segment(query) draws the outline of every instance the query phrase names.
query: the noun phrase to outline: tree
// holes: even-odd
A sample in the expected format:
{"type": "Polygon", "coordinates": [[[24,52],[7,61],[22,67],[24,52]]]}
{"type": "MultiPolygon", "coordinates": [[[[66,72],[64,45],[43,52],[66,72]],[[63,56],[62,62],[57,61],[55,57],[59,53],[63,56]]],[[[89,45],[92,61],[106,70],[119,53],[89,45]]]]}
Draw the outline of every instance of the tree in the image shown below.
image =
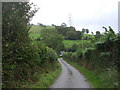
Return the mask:
{"type": "Polygon", "coordinates": [[[58,54],[61,50],[64,50],[63,37],[62,35],[58,34],[56,30],[54,29],[46,29],[48,28],[41,30],[40,34],[41,33],[42,42],[47,46],[54,49],[58,54]]]}
{"type": "Polygon", "coordinates": [[[108,40],[113,37],[117,36],[116,35],[112,28],[111,29],[110,25],[108,30],[106,27],[102,27],[105,29],[104,37],[103,38],[108,40]]]}
{"type": "Polygon", "coordinates": [[[55,25],[55,29],[56,29],[58,34],[63,34],[61,35],[65,36],[67,31],[69,30],[68,27],[56,26],[55,25]]]}
{"type": "Polygon", "coordinates": [[[41,23],[37,23],[37,25],[42,26],[44,25],[41,23]]]}
{"type": "Polygon", "coordinates": [[[55,26],[55,30],[56,29],[58,34],[62,34],[65,38],[66,39],[67,38],[66,33],[69,31],[76,31],[74,27],[70,26],[72,27],[65,27],[59,26],[55,26]]]}
{"type": "Polygon", "coordinates": [[[115,35],[115,33],[111,27],[110,25],[109,27],[109,32],[113,34],[114,37],[115,35]]]}
{"type": "Polygon", "coordinates": [[[96,38],[100,38],[101,34],[100,31],[96,31],[96,35],[95,36],[96,38]]]}
{"type": "Polygon", "coordinates": [[[92,35],[95,35],[93,34],[95,33],[91,32],[92,35]]]}
{"type": "Polygon", "coordinates": [[[69,31],[66,33],[67,39],[73,40],[76,40],[77,39],[77,35],[76,31],[69,31]]]}
{"type": "Polygon", "coordinates": [[[100,31],[96,31],[96,35],[100,34],[100,31]]]}
{"type": "Polygon", "coordinates": [[[37,23],[38,25],[42,27],[46,27],[46,25],[44,25],[41,23],[37,23]]]}
{"type": "Polygon", "coordinates": [[[89,32],[89,30],[87,28],[86,31],[87,35],[89,32]]]}
{"type": "Polygon", "coordinates": [[[77,35],[77,39],[81,40],[82,38],[82,32],[80,31],[76,31],[77,35]]]}
{"type": "Polygon", "coordinates": [[[67,27],[67,24],[66,23],[62,23],[61,26],[63,27],[67,27]]]}
{"type": "Polygon", "coordinates": [[[69,31],[76,31],[75,27],[71,26],[69,27],[69,31]]]}
{"type": "Polygon", "coordinates": [[[55,24],[51,24],[51,26],[57,26],[55,24]]]}
{"type": "Polygon", "coordinates": [[[105,32],[108,32],[107,28],[103,26],[102,28],[105,29],[105,32]]]}
{"type": "Polygon", "coordinates": [[[83,27],[82,32],[85,33],[85,29],[83,27]]]}

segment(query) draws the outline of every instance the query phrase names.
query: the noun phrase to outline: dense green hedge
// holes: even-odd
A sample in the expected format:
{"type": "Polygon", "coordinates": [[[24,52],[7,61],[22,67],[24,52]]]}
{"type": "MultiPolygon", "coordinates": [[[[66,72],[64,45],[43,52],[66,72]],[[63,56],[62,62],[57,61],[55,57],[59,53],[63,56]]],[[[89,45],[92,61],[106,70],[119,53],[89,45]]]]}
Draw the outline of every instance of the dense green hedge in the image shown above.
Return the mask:
{"type": "Polygon", "coordinates": [[[118,64],[120,63],[119,60],[120,62],[120,54],[119,50],[120,52],[119,46],[120,48],[120,35],[118,34],[113,34],[115,33],[111,30],[107,30],[109,31],[102,36],[104,37],[102,37],[98,40],[93,42],[92,40],[92,46],[91,43],[87,43],[87,45],[81,44],[83,45],[76,46],[78,47],[76,51],[77,52],[68,52],[64,53],[63,57],[72,61],[79,63],[79,65],[83,66],[92,71],[93,72],[95,72],[97,74],[108,73],[105,75],[109,76],[107,78],[108,81],[112,82],[113,87],[114,85],[115,84],[118,88],[118,84],[119,72],[118,73],[119,68],[118,64]]]}
{"type": "MultiPolygon", "coordinates": [[[[27,2],[9,2],[5,3],[5,1],[2,6],[3,6],[3,10],[2,14],[3,18],[2,29],[3,27],[2,38],[2,70],[3,68],[2,77],[2,84],[3,88],[17,88],[22,86],[25,82],[34,80],[34,74],[40,71],[42,66],[43,65],[48,62],[49,62],[50,65],[54,66],[54,64],[57,60],[57,55],[54,51],[53,49],[49,48],[44,45],[40,43],[36,43],[29,38],[29,33],[30,27],[29,22],[34,15],[34,14],[37,10],[36,9],[32,10],[31,9],[33,5],[27,2]]],[[[52,68],[57,68],[55,67],[54,67],[52,68]]]]}

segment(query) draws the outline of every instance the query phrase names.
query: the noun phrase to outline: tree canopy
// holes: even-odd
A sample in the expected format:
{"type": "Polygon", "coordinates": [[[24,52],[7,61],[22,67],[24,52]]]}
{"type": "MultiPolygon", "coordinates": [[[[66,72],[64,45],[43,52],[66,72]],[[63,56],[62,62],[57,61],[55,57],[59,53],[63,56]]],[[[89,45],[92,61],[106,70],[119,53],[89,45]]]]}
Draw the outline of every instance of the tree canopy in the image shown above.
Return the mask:
{"type": "Polygon", "coordinates": [[[59,51],[64,50],[64,46],[63,41],[64,37],[63,39],[63,35],[58,34],[56,30],[54,29],[50,29],[44,28],[46,29],[41,30],[40,34],[41,33],[42,42],[49,47],[54,49],[55,50],[57,51],[55,52],[61,52],[59,51]]]}

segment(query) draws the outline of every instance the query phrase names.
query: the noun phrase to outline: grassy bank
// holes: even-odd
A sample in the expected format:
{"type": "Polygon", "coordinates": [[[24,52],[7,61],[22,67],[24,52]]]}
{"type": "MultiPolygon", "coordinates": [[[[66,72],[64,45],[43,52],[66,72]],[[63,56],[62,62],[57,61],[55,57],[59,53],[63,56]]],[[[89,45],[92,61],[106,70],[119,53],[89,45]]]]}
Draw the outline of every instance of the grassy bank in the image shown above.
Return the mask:
{"type": "Polygon", "coordinates": [[[61,69],[61,65],[58,61],[56,64],[56,69],[53,70],[52,68],[51,70],[52,66],[48,67],[44,66],[42,69],[42,71],[40,71],[36,76],[35,74],[35,79],[37,79],[37,81],[36,82],[32,82],[22,87],[27,88],[48,88],[53,84],[55,80],[59,75],[61,73],[62,67],[61,69]]]}
{"type": "Polygon", "coordinates": [[[98,74],[93,73],[95,72],[91,72],[87,69],[79,65],[78,63],[74,62],[71,61],[64,58],[64,60],[77,69],[84,75],[90,84],[91,84],[92,88],[115,88],[111,83],[110,81],[105,79],[105,77],[109,76],[106,74],[108,73],[103,73],[98,75],[98,74]]]}

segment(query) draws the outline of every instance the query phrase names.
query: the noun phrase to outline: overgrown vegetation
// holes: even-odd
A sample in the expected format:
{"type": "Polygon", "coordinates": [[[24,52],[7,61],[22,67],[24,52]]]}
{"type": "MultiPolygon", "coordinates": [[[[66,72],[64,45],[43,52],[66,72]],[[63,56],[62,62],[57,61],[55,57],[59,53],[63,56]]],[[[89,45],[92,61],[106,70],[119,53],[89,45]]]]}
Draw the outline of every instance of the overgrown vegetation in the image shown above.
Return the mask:
{"type": "Polygon", "coordinates": [[[34,5],[29,3],[30,2],[4,2],[2,6],[3,6],[2,18],[3,20],[2,26],[3,30],[2,35],[2,50],[3,48],[2,55],[2,67],[3,71],[2,82],[2,87],[5,88],[18,88],[22,87],[28,82],[37,82],[38,78],[36,77],[40,74],[45,72],[40,72],[44,67],[48,68],[47,72],[45,73],[50,73],[51,71],[52,70],[57,69],[58,66],[56,64],[58,56],[57,55],[53,49],[46,46],[40,42],[35,42],[29,38],[29,32],[31,25],[28,23],[37,11],[38,10],[34,5]],[[35,9],[30,9],[33,8],[35,9]]]}
{"type": "Polygon", "coordinates": [[[57,67],[53,69],[53,65],[52,67],[49,63],[44,64],[41,68],[42,68],[41,71],[39,71],[37,75],[35,72],[34,76],[34,80],[38,82],[31,81],[33,82],[26,83],[28,84],[22,86],[22,88],[47,88],[51,86],[54,82],[57,77],[58,76],[59,76],[62,69],[60,63],[56,62],[58,64],[54,64],[57,65],[54,67],[57,67]]]}
{"type": "MultiPolygon", "coordinates": [[[[64,53],[64,58],[68,59],[74,62],[76,62],[81,66],[85,67],[86,68],[90,71],[96,73],[94,74],[99,75],[99,78],[103,79],[103,86],[99,87],[99,86],[96,88],[103,88],[101,87],[112,88],[120,86],[118,85],[119,81],[118,82],[119,74],[118,70],[119,58],[120,58],[119,55],[120,54],[118,46],[119,48],[120,46],[120,36],[119,34],[115,34],[112,28],[110,26],[109,29],[108,29],[104,27],[106,31],[102,34],[98,36],[100,37],[98,39],[96,36],[89,41],[91,42],[87,42],[81,43],[82,44],[75,46],[74,44],[74,48],[77,47],[73,51],[67,52],[64,53]]],[[[71,50],[73,48],[72,46],[71,50]]]]}

